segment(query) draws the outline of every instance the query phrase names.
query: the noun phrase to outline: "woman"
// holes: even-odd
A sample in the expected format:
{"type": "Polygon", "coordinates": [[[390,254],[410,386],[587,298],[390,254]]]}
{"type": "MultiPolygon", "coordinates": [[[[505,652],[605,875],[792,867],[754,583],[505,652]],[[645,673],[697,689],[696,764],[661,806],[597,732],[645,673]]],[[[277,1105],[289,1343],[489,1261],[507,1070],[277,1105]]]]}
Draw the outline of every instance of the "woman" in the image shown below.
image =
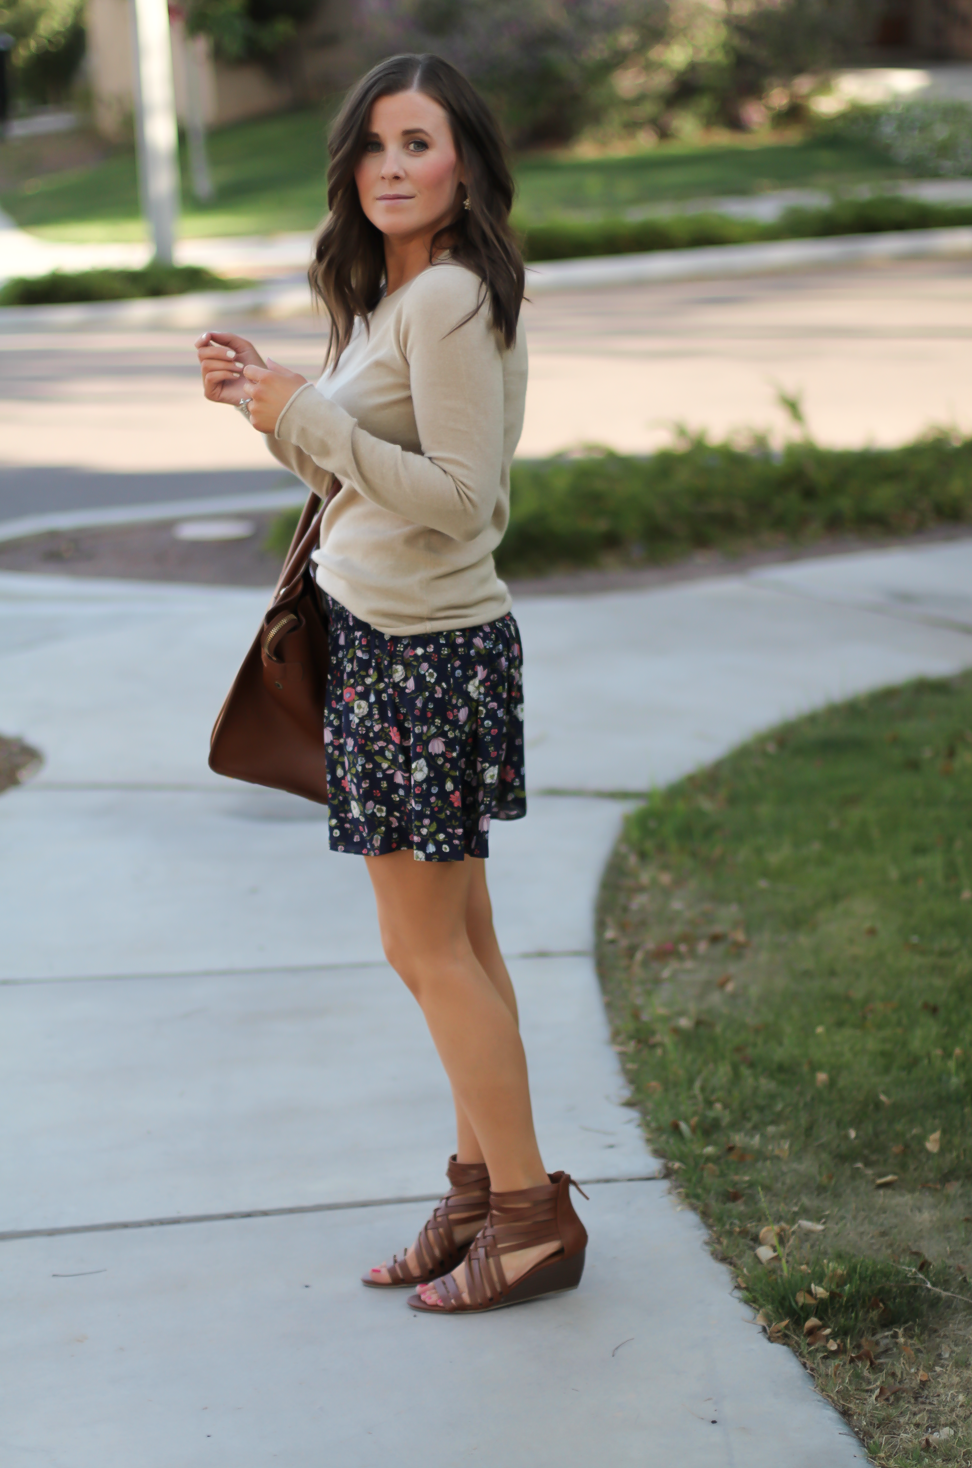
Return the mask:
{"type": "Polygon", "coordinates": [[[207,399],[240,407],[280,461],[321,492],[333,474],[342,485],[323,520],[317,575],[329,620],[330,656],[326,719],[331,849],[363,855],[374,889],[384,953],[419,1003],[452,1086],[458,1146],[447,1170],[451,1188],[404,1257],[371,1269],[363,1283],[380,1288],[410,1286],[413,1309],[442,1314],[495,1309],[579,1284],[587,1235],[572,1206],[566,1173],[547,1174],[537,1145],[514,991],[494,932],[485,872],[490,819],[513,820],[525,815],[520,637],[491,555],[508,525],[510,464],[523,423],[527,349],[517,326],[524,285],[524,267],[508,223],[513,187],[496,123],[465,77],[444,60],[427,55],[395,57],[375,67],[352,91],[331,133],[327,216],[309,277],[332,322],[325,374],[316,385],[261,355],[240,336],[208,331],[196,343],[207,399]]]}

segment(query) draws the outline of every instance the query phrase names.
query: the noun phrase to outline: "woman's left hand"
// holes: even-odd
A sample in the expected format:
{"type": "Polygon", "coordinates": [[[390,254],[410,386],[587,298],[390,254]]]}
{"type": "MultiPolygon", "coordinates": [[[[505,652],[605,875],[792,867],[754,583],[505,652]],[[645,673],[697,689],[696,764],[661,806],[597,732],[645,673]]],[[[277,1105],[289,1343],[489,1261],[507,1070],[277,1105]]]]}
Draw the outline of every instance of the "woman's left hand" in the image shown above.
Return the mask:
{"type": "Polygon", "coordinates": [[[246,380],[245,395],[249,397],[249,415],[252,425],[259,431],[269,435],[273,434],[282,410],[298,388],[309,380],[267,357],[268,367],[246,365],[243,375],[246,380]]]}

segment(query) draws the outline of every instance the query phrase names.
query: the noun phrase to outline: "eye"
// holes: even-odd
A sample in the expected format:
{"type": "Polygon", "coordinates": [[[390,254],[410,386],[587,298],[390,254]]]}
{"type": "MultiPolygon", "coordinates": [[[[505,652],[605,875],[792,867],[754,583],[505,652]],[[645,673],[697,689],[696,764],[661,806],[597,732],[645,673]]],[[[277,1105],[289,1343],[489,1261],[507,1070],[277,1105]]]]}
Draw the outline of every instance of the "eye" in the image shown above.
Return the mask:
{"type": "Polygon", "coordinates": [[[428,150],[428,143],[421,139],[414,139],[409,143],[409,148],[423,152],[428,150]]]}
{"type": "Polygon", "coordinates": [[[375,153],[381,150],[381,145],[379,141],[375,139],[367,140],[364,147],[364,153],[375,153]]]}

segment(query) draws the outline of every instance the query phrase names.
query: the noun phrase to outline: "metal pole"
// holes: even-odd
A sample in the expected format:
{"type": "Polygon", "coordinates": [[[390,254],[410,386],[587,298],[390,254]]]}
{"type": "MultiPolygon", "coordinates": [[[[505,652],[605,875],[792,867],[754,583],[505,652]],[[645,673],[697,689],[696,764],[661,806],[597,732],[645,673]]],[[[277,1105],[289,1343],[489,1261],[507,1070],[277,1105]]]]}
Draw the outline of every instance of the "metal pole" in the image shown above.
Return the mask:
{"type": "Polygon", "coordinates": [[[208,202],[214,198],[214,190],[208,165],[202,89],[202,78],[205,56],[205,37],[184,34],[187,92],[187,126],[193,194],[199,202],[208,202]]]}
{"type": "Polygon", "coordinates": [[[137,86],[135,99],[138,112],[139,171],[143,206],[154,243],[156,261],[172,264],[179,202],[178,137],[173,85],[170,32],[167,0],[133,0],[136,53],[137,86]]]}

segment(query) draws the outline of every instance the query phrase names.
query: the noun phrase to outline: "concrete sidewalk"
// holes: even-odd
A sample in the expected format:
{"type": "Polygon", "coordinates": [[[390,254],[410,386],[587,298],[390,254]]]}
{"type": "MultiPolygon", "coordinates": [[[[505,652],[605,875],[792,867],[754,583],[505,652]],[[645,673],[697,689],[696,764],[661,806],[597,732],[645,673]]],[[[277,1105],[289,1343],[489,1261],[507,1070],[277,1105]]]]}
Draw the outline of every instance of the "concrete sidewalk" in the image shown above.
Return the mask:
{"type": "Polygon", "coordinates": [[[40,746],[47,762],[35,781],[0,798],[2,1081],[0,1085],[0,1263],[12,1303],[0,1325],[9,1402],[0,1431],[3,1462],[87,1468],[194,1468],[202,1464],[444,1468],[492,1460],[516,1468],[537,1464],[767,1468],[862,1464],[866,1454],[788,1352],[764,1340],[706,1249],[698,1220],[674,1204],[640,1135],[608,1037],[591,957],[593,896],[625,802],[594,794],[672,780],[772,722],[869,687],[972,666],[972,547],[966,543],[813,562],[645,593],[524,600],[517,608],[527,653],[529,820],[496,829],[490,870],[499,930],[520,993],[544,1157],[592,1183],[580,1210],[592,1234],[587,1274],[577,1293],[484,1320],[429,1320],[358,1284],[359,1272],[409,1241],[439,1190],[450,1137],[447,1089],[417,1010],[382,961],[362,864],[328,853],[323,812],[294,799],[215,779],[204,764],[210,722],[265,603],[257,592],[0,576],[0,727],[40,746]]]}

